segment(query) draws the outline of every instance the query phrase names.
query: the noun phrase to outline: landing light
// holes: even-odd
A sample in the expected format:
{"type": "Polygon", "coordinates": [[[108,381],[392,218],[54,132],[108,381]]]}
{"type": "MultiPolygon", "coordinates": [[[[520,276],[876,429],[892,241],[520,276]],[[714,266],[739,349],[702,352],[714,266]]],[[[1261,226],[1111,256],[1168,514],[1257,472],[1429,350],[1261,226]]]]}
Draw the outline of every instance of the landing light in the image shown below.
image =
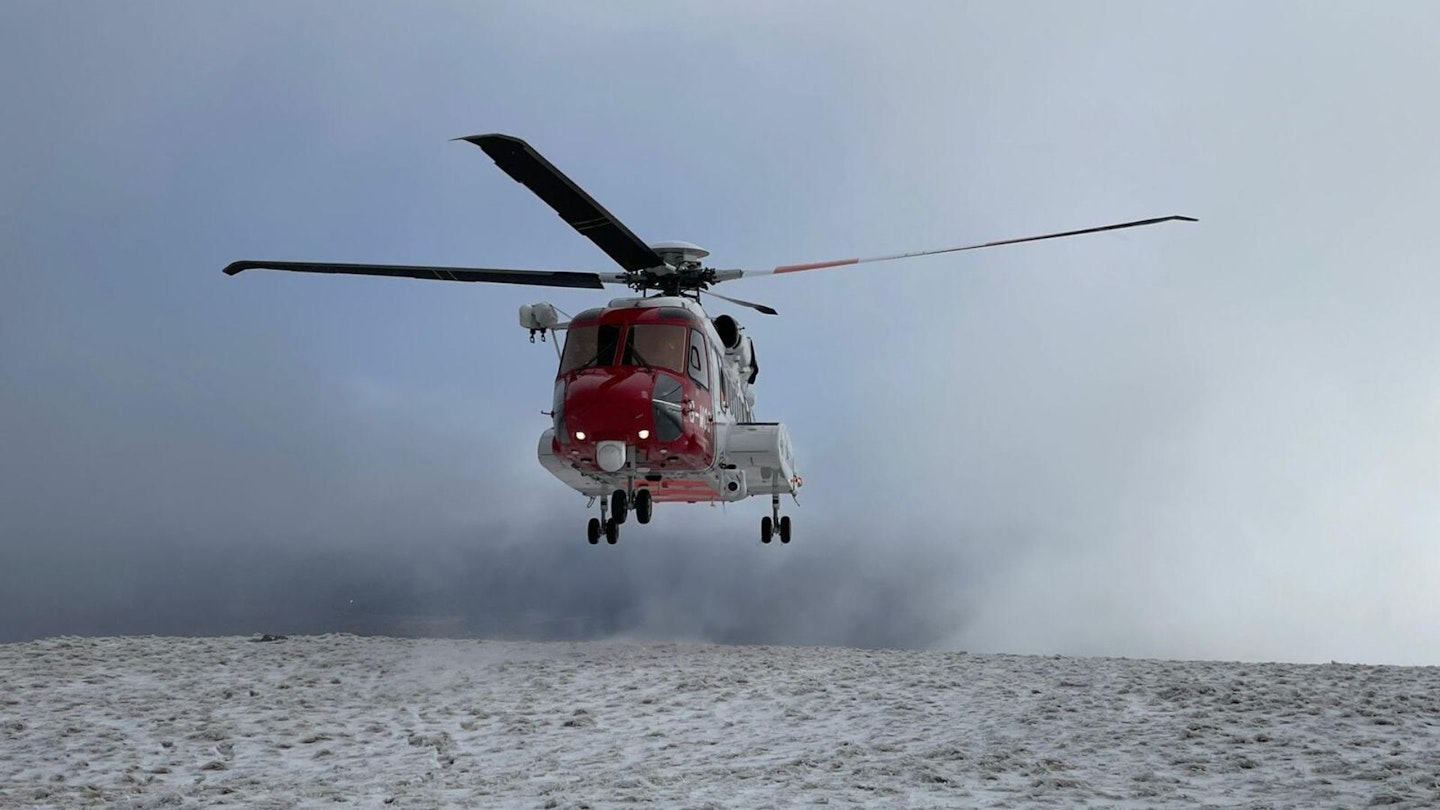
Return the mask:
{"type": "Polygon", "coordinates": [[[584,441],[586,438],[586,434],[582,431],[575,431],[574,438],[579,441],[584,441]]]}
{"type": "Polygon", "coordinates": [[[650,431],[647,429],[642,429],[638,431],[638,437],[640,440],[644,440],[648,439],[650,435],[650,431]]]}

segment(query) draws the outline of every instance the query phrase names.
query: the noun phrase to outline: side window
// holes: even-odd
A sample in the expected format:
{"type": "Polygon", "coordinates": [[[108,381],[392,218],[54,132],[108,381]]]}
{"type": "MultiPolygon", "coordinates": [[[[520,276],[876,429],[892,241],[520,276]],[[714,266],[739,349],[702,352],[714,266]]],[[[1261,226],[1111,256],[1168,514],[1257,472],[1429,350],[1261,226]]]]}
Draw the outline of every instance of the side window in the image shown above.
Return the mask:
{"type": "Polygon", "coordinates": [[[709,374],[706,362],[708,355],[704,337],[698,330],[692,330],[690,334],[690,341],[687,368],[689,374],[702,388],[709,389],[709,374]]]}

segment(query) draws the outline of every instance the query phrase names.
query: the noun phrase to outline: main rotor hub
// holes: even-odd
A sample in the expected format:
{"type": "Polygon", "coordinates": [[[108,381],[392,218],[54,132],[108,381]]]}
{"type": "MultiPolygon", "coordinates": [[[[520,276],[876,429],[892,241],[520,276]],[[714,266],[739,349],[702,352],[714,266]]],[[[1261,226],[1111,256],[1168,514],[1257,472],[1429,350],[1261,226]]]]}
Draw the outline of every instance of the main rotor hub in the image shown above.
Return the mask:
{"type": "Polygon", "coordinates": [[[709,251],[691,243],[682,241],[668,241],[649,245],[649,247],[668,264],[678,268],[688,265],[697,266],[702,259],[710,255],[709,251]]]}

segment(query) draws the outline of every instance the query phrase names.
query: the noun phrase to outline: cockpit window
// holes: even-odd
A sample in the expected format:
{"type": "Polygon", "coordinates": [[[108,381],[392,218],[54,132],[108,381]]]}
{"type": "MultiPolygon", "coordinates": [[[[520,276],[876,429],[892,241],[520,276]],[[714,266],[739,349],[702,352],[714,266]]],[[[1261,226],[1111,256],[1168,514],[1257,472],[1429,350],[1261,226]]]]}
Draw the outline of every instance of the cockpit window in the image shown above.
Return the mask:
{"type": "Polygon", "coordinates": [[[665,369],[678,373],[684,371],[686,327],[682,325],[654,324],[635,324],[630,327],[621,364],[665,369]]]}
{"type": "Polygon", "coordinates": [[[558,374],[563,375],[582,368],[597,366],[607,366],[613,364],[618,346],[620,327],[615,325],[589,325],[569,328],[558,374]]]}

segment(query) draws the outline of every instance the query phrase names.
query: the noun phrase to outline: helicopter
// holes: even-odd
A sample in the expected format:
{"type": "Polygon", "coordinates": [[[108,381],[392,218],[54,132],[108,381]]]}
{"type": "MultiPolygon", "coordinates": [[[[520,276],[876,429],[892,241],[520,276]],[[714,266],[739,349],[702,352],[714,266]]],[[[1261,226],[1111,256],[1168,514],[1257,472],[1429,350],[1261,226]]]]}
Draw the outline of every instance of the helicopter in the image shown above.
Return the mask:
{"type": "Polygon", "coordinates": [[[658,503],[722,503],[769,496],[772,510],[760,520],[760,542],[788,544],[792,538],[792,517],[779,514],[782,495],[796,496],[803,483],[786,425],[757,419],[754,388],[760,369],[754,342],[737,319],[725,313],[711,318],[700,305],[703,294],[771,316],[779,314],[769,306],[715,293],[710,287],[727,281],[965,251],[1181,221],[1196,222],[1196,218],[1175,215],[926,251],[778,266],[763,270],[719,269],[704,265],[709,251],[685,241],[646,243],[524,140],[496,133],[454,139],[477,145],[510,177],[526,187],[617,263],[623,272],[609,272],[250,260],[234,261],[222,270],[229,277],[249,269],[377,276],[603,290],[607,284],[627,287],[636,294],[568,316],[547,301],[520,307],[519,321],[533,342],[553,333],[559,362],[548,426],[540,436],[537,451],[540,464],[556,478],[599,505],[599,515],[587,521],[587,543],[617,544],[621,526],[632,512],[639,524],[649,524],[658,503]]]}

